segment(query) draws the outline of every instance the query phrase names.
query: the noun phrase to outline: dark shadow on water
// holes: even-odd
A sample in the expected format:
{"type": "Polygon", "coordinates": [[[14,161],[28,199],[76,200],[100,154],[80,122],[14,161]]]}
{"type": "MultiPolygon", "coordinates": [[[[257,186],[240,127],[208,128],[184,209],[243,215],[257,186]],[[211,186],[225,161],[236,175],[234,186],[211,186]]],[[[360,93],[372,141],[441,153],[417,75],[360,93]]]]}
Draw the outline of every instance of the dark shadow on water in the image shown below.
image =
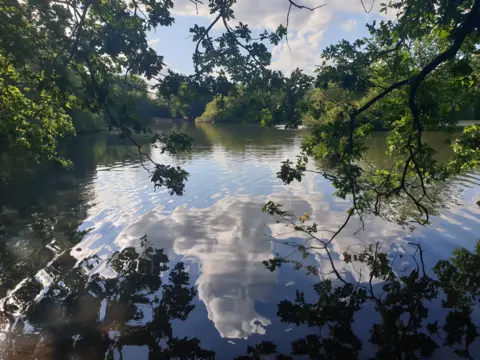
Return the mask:
{"type": "Polygon", "coordinates": [[[75,266],[76,259],[66,252],[45,269],[45,277],[54,281],[45,287],[38,278],[31,278],[8,297],[3,305],[6,316],[13,320],[13,314],[25,314],[11,324],[2,347],[2,359],[107,359],[122,358],[123,348],[145,346],[149,359],[170,358],[191,359],[212,359],[215,353],[200,348],[200,340],[193,338],[177,338],[173,332],[171,324],[173,320],[185,321],[194,307],[191,303],[197,292],[189,284],[189,276],[182,263],[177,263],[173,268],[169,267],[168,257],[161,250],[153,249],[146,238],[142,238],[137,247],[130,247],[114,254],[105,264],[100,272],[88,273],[92,268],[101,262],[100,258],[93,257],[85,259],[75,266]]]}
{"type": "MultiPolygon", "coordinates": [[[[212,350],[204,348],[199,337],[178,336],[173,322],[187,322],[195,308],[196,289],[190,283],[190,277],[182,262],[172,265],[163,250],[156,249],[145,236],[132,246],[115,253],[107,260],[94,256],[79,261],[67,251],[58,257],[37,276],[27,279],[5,299],[2,305],[2,322],[4,333],[0,355],[2,359],[162,359],[205,359],[228,358],[228,348],[219,346],[212,350]]],[[[259,339],[257,344],[246,346],[245,354],[235,359],[289,359],[301,357],[313,359],[449,359],[455,357],[474,358],[479,345],[476,318],[472,313],[478,305],[477,294],[480,287],[480,245],[477,252],[457,251],[451,260],[437,263],[434,278],[423,272],[422,258],[412,257],[412,270],[399,274],[393,273],[387,256],[370,247],[357,252],[352,251],[350,260],[344,254],[344,261],[367,265],[374,282],[358,282],[354,279],[331,279],[312,281],[311,276],[304,275],[306,281],[295,284],[296,294],[279,302],[276,308],[275,326],[280,330],[282,324],[301,329],[286,341],[273,342],[259,339]]],[[[209,290],[215,292],[227,279],[216,278],[209,290]]],[[[309,257],[303,257],[307,264],[309,257]]]]}

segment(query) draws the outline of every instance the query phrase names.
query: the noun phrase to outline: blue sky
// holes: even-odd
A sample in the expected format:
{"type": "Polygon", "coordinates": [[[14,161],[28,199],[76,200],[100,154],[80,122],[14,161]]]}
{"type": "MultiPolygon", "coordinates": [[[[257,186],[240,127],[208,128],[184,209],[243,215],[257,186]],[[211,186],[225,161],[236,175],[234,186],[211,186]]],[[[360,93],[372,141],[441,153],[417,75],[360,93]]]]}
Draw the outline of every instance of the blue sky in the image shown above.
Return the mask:
{"type": "MultiPolygon", "coordinates": [[[[272,63],[271,67],[288,73],[298,66],[308,72],[312,72],[316,64],[320,64],[320,52],[327,46],[335,43],[342,39],[354,40],[367,34],[365,24],[381,18],[376,4],[371,14],[367,14],[362,7],[360,0],[321,0],[327,5],[314,11],[292,8],[289,26],[289,38],[290,50],[284,41],[276,47],[269,46],[272,53],[272,63]]],[[[163,55],[168,66],[174,70],[185,73],[193,73],[192,56],[195,45],[189,37],[189,29],[195,24],[207,26],[211,22],[212,18],[206,5],[199,5],[197,14],[195,7],[189,0],[174,0],[174,8],[175,24],[170,27],[161,27],[148,34],[149,43],[159,54],[163,55]]],[[[286,17],[288,9],[288,0],[239,0],[234,8],[237,20],[247,23],[253,31],[274,30],[278,25],[286,23],[286,17]]],[[[297,0],[297,4],[314,7],[321,4],[314,0],[297,0]]],[[[223,30],[220,26],[213,29],[213,35],[218,34],[223,30]]],[[[372,0],[363,0],[368,7],[372,0]]]]}

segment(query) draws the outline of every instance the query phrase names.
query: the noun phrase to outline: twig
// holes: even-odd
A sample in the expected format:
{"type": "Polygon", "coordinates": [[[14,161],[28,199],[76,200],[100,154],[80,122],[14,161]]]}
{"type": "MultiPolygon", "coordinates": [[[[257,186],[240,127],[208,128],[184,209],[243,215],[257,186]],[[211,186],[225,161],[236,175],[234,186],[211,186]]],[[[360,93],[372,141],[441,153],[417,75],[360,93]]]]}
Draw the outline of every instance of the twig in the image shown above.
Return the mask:
{"type": "Polygon", "coordinates": [[[332,267],[333,271],[339,280],[346,285],[350,284],[344,279],[343,278],[337,270],[334,264],[333,259],[330,253],[330,252],[326,246],[325,249],[325,250],[329,259],[330,263],[332,267]]]}
{"type": "Polygon", "coordinates": [[[340,233],[346,226],[350,220],[351,216],[352,218],[353,211],[350,209],[348,213],[348,216],[344,223],[339,228],[325,245],[325,247],[331,243],[340,233]]]}
{"type": "Polygon", "coordinates": [[[246,50],[251,57],[260,68],[262,68],[262,65],[256,56],[252,54],[251,50],[239,41],[238,40],[236,36],[233,32],[233,31],[228,24],[225,17],[222,17],[223,22],[226,29],[228,33],[232,35],[236,43],[245,50],[246,50]]]}
{"type": "Polygon", "coordinates": [[[422,266],[423,275],[426,276],[425,265],[423,255],[424,251],[419,243],[408,242],[408,244],[413,246],[417,247],[420,257],[421,266],[422,266]]]}
{"type": "Polygon", "coordinates": [[[199,14],[198,9],[198,5],[199,3],[203,5],[203,2],[199,0],[190,0],[190,2],[191,2],[195,5],[196,9],[196,13],[197,15],[199,14]]]}
{"type": "Polygon", "coordinates": [[[372,3],[370,8],[368,11],[364,3],[364,0],[360,0],[365,12],[368,13],[370,13],[373,9],[375,2],[375,0],[372,0],[372,3]]]}
{"type": "Polygon", "coordinates": [[[289,50],[291,51],[291,46],[290,48],[288,37],[289,19],[292,6],[292,2],[290,2],[287,14],[286,27],[286,43],[289,50]]]}
{"type": "Polygon", "coordinates": [[[326,4],[322,4],[314,7],[310,7],[302,5],[299,5],[292,0],[288,0],[290,4],[300,9],[305,9],[311,11],[313,11],[319,8],[326,6],[326,4]]]}
{"type": "Polygon", "coordinates": [[[198,78],[199,73],[198,69],[198,65],[199,47],[200,45],[203,40],[208,33],[213,27],[220,19],[222,17],[222,13],[220,13],[208,27],[203,34],[202,34],[197,42],[194,55],[194,59],[195,71],[198,78]]]}
{"type": "Polygon", "coordinates": [[[356,207],[355,210],[357,214],[358,215],[361,222],[361,225],[357,231],[353,234],[354,236],[358,234],[360,231],[364,231],[365,229],[365,225],[362,214],[360,212],[356,207]]]}
{"type": "Polygon", "coordinates": [[[313,8],[301,5],[296,4],[294,1],[290,0],[289,1],[289,6],[287,14],[286,25],[286,43],[287,45],[289,50],[291,51],[291,48],[289,44],[288,37],[289,19],[292,7],[293,6],[294,6],[300,9],[304,9],[308,10],[313,11],[319,8],[326,6],[326,4],[319,5],[313,8]]]}
{"type": "MultiPolygon", "coordinates": [[[[152,164],[157,165],[157,163],[146,153],[142,152],[142,145],[137,142],[130,134],[126,127],[118,123],[110,111],[104,100],[105,99],[99,99],[95,91],[95,96],[99,102],[103,104],[104,110],[111,122],[116,128],[122,131],[122,134],[130,140],[133,145],[137,147],[142,167],[146,170],[151,174],[151,171],[144,165],[142,160],[142,156],[145,156],[152,164]]],[[[94,86],[95,90],[98,90],[99,88],[98,84],[94,75],[93,68],[90,60],[86,57],[85,61],[89,70],[90,77],[94,86]]]]}

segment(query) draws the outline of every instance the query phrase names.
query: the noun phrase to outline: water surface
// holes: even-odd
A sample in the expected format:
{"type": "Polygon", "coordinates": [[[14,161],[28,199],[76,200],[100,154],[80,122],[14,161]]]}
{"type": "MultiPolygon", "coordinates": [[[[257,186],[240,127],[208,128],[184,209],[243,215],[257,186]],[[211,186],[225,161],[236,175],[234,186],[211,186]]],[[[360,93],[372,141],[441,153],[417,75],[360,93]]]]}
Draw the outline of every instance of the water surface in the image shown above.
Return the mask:
{"type": "MultiPolygon", "coordinates": [[[[133,148],[126,146],[113,134],[103,134],[80,137],[67,146],[65,153],[75,164],[75,170],[67,172],[48,166],[32,167],[22,164],[2,171],[0,190],[0,291],[2,311],[2,350],[5,358],[67,358],[104,359],[110,350],[105,339],[128,333],[126,345],[112,353],[115,359],[121,351],[124,359],[148,357],[148,348],[143,326],[157,316],[149,304],[166,292],[148,272],[160,271],[166,284],[168,275],[151,264],[167,263],[161,254],[141,252],[146,248],[163,249],[171,269],[182,261],[196,291],[193,297],[181,296],[195,306],[186,319],[169,313],[168,319],[175,338],[198,338],[203,349],[215,351],[217,358],[229,359],[245,353],[247,346],[266,339],[277,343],[281,351],[289,351],[289,342],[308,333],[308,329],[281,323],[277,316],[277,303],[284,299],[293,300],[297,289],[308,290],[319,278],[283,265],[277,272],[267,271],[262,263],[277,253],[286,254],[292,251],[271,239],[294,239],[301,235],[286,229],[273,218],[261,212],[262,205],[271,199],[297,214],[308,213],[322,228],[335,230],[343,222],[350,203],[333,197],[332,185],[319,175],[308,175],[303,182],[285,186],[276,177],[281,161],[299,154],[302,131],[231,125],[218,126],[208,125],[187,126],[182,124],[158,126],[163,130],[185,131],[195,139],[194,152],[172,159],[154,148],[146,150],[156,161],[183,166],[190,174],[183,197],[170,196],[165,189],[154,189],[133,148]],[[133,263],[148,268],[138,277],[130,278],[133,263]],[[89,281],[97,277],[103,285],[93,289],[89,281]],[[124,275],[120,280],[116,277],[120,271],[124,275]]],[[[349,245],[381,242],[387,246],[406,246],[411,241],[420,242],[425,249],[427,266],[433,266],[438,259],[446,259],[457,246],[473,248],[480,235],[480,209],[476,204],[480,197],[479,175],[473,174],[445,185],[439,195],[440,201],[431,225],[414,229],[378,219],[366,219],[366,230],[355,234],[360,224],[353,220],[332,246],[333,253],[339,256],[349,245]]],[[[386,162],[384,136],[380,134],[371,139],[367,159],[377,165],[386,162]]],[[[440,158],[449,156],[443,134],[426,134],[429,140],[439,151],[440,158]]],[[[329,269],[323,254],[319,253],[307,260],[323,269],[329,269]]],[[[359,275],[343,268],[343,276],[356,281],[359,275]]]]}

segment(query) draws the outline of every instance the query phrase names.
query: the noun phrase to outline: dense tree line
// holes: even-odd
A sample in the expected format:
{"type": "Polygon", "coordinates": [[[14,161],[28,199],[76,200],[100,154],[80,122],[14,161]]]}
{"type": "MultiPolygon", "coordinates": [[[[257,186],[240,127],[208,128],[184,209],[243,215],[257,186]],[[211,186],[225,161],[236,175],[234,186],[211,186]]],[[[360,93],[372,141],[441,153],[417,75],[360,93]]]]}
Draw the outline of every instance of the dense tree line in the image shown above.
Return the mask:
{"type": "MultiPolygon", "coordinates": [[[[352,44],[343,42],[325,50],[324,57],[337,65],[337,67],[325,66],[318,71],[317,88],[309,93],[306,102],[310,107],[305,115],[305,122],[310,125],[333,122],[344,110],[336,105],[359,107],[375,96],[379,89],[383,89],[402,73],[408,74],[425,65],[435,54],[444,50],[450,42],[445,32],[436,32],[411,40],[408,44],[400,43],[395,46],[390,45],[391,49],[377,49],[381,54],[386,53],[387,57],[380,57],[363,61],[365,66],[361,68],[361,61],[356,61],[355,69],[347,68],[348,56],[366,56],[360,53],[364,44],[380,44],[378,32],[374,27],[370,27],[371,36],[352,44]],[[358,51],[358,55],[350,55],[352,51],[358,51]]],[[[476,72],[480,67],[480,55],[474,52],[470,54],[463,54],[459,63],[448,62],[438,68],[434,75],[427,79],[417,95],[422,106],[422,111],[426,120],[424,126],[426,130],[444,130],[455,126],[457,120],[473,120],[480,119],[480,92],[476,72]]],[[[357,119],[359,123],[370,124],[375,130],[393,130],[404,106],[405,91],[395,90],[381,102],[377,102],[360,114],[357,119]]]]}
{"type": "MultiPolygon", "coordinates": [[[[114,85],[115,92],[115,96],[118,100],[117,103],[124,102],[123,106],[112,106],[111,111],[116,117],[125,116],[124,112],[128,112],[128,116],[135,119],[135,129],[139,130],[150,125],[153,118],[171,118],[170,108],[167,103],[158,98],[154,92],[152,92],[146,82],[142,78],[131,76],[119,76],[114,85]]],[[[78,108],[69,112],[76,132],[78,133],[99,131],[107,129],[108,121],[104,112],[96,113],[87,108],[78,108]]],[[[78,96],[83,96],[79,91],[78,96]]]]}
{"type": "Polygon", "coordinates": [[[313,78],[303,73],[301,69],[296,69],[286,78],[282,72],[266,70],[261,77],[253,79],[246,83],[238,83],[226,96],[222,94],[217,95],[207,106],[199,121],[210,122],[226,122],[259,123],[265,126],[271,126],[275,124],[288,124],[292,126],[298,126],[301,121],[301,105],[307,92],[313,85],[313,78]]]}
{"type": "Polygon", "coordinates": [[[204,112],[207,104],[216,96],[223,96],[228,94],[234,89],[234,85],[222,74],[218,76],[207,76],[199,80],[194,76],[189,76],[168,70],[168,73],[156,87],[158,100],[168,104],[172,117],[182,119],[189,121],[193,121],[204,112]]]}

